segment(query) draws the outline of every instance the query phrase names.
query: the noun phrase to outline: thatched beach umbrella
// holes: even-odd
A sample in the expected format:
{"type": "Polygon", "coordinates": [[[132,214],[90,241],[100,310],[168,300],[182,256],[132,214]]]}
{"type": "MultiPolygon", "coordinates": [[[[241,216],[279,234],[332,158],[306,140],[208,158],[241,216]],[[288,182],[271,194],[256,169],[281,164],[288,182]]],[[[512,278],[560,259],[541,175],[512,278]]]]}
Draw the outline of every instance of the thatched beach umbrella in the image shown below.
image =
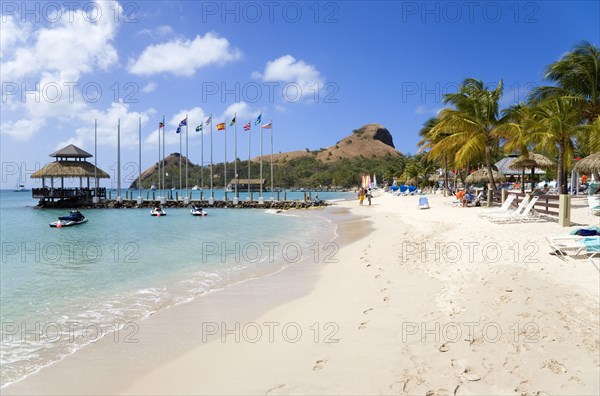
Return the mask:
{"type": "MultiPolygon", "coordinates": [[[[428,180],[431,181],[439,181],[444,180],[444,175],[443,173],[441,174],[437,174],[430,176],[428,180]]],[[[448,170],[447,175],[448,179],[451,179],[455,177],[456,176],[453,172],[449,171],[448,170]]]]}
{"type": "MultiPolygon", "coordinates": [[[[464,180],[468,183],[475,183],[483,181],[487,182],[491,180],[490,179],[488,172],[486,168],[482,168],[474,172],[467,176],[468,177],[464,180]]],[[[504,175],[494,170],[492,170],[494,180],[499,181],[505,180],[504,175]]]]}
{"type": "Polygon", "coordinates": [[[580,173],[591,174],[600,172],[600,152],[590,155],[578,161],[574,168],[574,170],[580,173]]]}
{"type": "MultiPolygon", "coordinates": [[[[533,182],[534,178],[535,168],[543,168],[547,169],[552,167],[556,165],[553,161],[546,157],[540,154],[529,152],[528,154],[522,155],[510,163],[509,167],[510,169],[519,170],[517,169],[523,170],[523,176],[524,174],[524,169],[531,169],[531,174],[532,190],[533,192],[533,182]]],[[[522,180],[522,190],[524,193],[524,180],[522,180]]]]}

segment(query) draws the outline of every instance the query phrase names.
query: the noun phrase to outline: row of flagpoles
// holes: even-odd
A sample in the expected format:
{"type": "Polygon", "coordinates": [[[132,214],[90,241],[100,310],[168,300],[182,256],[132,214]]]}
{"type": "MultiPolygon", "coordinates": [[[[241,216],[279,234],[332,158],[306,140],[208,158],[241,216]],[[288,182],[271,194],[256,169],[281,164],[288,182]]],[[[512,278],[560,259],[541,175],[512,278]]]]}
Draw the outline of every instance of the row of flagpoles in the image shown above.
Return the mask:
{"type": "MultiPolygon", "coordinates": [[[[213,170],[213,122],[211,113],[208,119],[196,126],[195,131],[201,133],[201,184],[200,188],[204,188],[204,127],[210,125],[210,202],[214,201],[213,170]]],[[[262,112],[253,123],[260,126],[260,175],[259,179],[260,189],[260,200],[263,201],[263,129],[270,129],[271,156],[271,200],[273,196],[274,187],[273,168],[273,134],[272,121],[262,125],[262,112]]],[[[158,188],[164,195],[166,174],[165,167],[165,115],[159,123],[158,130],[158,188]],[[161,129],[162,131],[162,144],[161,141],[161,129]]],[[[189,196],[188,171],[188,114],[177,126],[176,132],[180,137],[179,187],[182,191],[182,129],[185,125],[185,151],[186,155],[185,174],[185,201],[189,196]]],[[[234,127],[234,163],[235,199],[239,199],[238,190],[237,155],[237,113],[228,124],[234,127]]],[[[217,131],[224,131],[225,142],[224,147],[224,176],[223,180],[224,188],[227,188],[227,143],[226,138],[227,122],[217,124],[217,131]]],[[[248,199],[250,199],[250,188],[251,171],[250,167],[251,151],[251,121],[243,125],[243,129],[248,132],[248,199]]],[[[120,119],[118,123],[117,144],[117,163],[118,172],[117,177],[118,189],[117,200],[121,201],[120,166],[120,119]]],[[[141,117],[139,123],[139,170],[138,187],[139,193],[138,202],[141,198],[141,117]]],[[[159,196],[159,200],[164,200],[165,195],[159,196]]],[[[95,121],[95,141],[97,135],[95,121]]]]}

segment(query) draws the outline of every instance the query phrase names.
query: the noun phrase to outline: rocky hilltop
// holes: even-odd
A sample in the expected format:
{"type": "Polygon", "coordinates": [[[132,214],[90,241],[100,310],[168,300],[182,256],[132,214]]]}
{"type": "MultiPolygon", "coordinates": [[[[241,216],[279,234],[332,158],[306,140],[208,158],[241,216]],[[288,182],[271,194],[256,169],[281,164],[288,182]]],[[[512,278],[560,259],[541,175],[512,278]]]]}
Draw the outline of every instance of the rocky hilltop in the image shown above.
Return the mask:
{"type": "MultiPolygon", "coordinates": [[[[300,150],[282,153],[274,154],[274,162],[284,162],[304,156],[315,155],[317,159],[326,162],[330,162],[345,158],[353,158],[362,156],[367,157],[383,157],[387,155],[399,156],[403,155],[395,148],[392,136],[388,130],[383,126],[379,124],[367,124],[355,130],[348,136],[337,142],[335,145],[317,150],[300,150]]],[[[260,157],[255,157],[251,161],[258,161],[260,157]]]]}

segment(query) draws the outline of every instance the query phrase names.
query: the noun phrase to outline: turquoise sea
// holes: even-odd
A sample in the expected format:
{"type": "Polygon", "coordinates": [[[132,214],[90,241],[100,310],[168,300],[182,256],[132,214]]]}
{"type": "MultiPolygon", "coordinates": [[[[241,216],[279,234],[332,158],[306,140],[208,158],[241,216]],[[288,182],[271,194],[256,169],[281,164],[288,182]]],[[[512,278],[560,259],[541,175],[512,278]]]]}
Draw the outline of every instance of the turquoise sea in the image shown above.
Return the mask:
{"type": "MultiPolygon", "coordinates": [[[[192,217],[188,209],[167,209],[167,217],[151,217],[148,209],[99,209],[81,211],[90,220],[82,225],[60,229],[50,228],[47,224],[68,213],[64,210],[36,209],[37,200],[31,199],[31,192],[0,191],[0,210],[2,253],[0,268],[0,316],[2,341],[0,349],[2,371],[0,386],[4,387],[74,352],[83,346],[109,334],[116,328],[146,317],[159,310],[248,279],[273,273],[311,254],[315,243],[332,240],[335,236],[335,225],[323,217],[310,213],[296,213],[254,209],[208,209],[207,217],[192,217]]],[[[354,194],[322,192],[318,198],[332,200],[351,198],[354,194]]],[[[302,199],[303,193],[288,193],[288,198],[302,199]]],[[[217,199],[224,194],[215,192],[217,199]]]]}

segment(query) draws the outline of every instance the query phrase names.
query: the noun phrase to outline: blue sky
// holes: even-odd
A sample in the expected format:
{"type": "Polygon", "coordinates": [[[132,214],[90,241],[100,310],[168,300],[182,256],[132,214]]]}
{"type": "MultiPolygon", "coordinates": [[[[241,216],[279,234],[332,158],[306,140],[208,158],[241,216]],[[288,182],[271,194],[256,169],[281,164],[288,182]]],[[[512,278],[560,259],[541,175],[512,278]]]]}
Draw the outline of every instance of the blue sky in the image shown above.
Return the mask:
{"type": "MultiPolygon", "coordinates": [[[[256,115],[263,113],[263,123],[273,119],[275,151],[328,147],[366,123],[380,123],[391,131],[396,147],[404,153],[415,153],[421,124],[442,108],[442,94],[453,91],[464,78],[473,77],[494,85],[502,78],[505,85],[503,107],[525,99],[530,88],[542,84],[543,69],[583,39],[600,45],[600,11],[598,1],[497,2],[394,2],[390,1],[288,2],[137,1],[105,2],[6,2],[2,2],[0,69],[2,84],[1,136],[2,188],[12,188],[16,182],[19,165],[29,187],[36,185],[28,175],[51,160],[49,153],[71,142],[93,154],[93,120],[98,118],[98,160],[100,167],[115,175],[117,119],[121,119],[122,162],[138,162],[138,119],[142,119],[142,170],[157,160],[157,127],[164,114],[166,118],[167,153],[179,151],[178,122],[189,112],[189,157],[195,164],[200,162],[200,136],[192,129],[212,113],[215,123],[227,121],[237,112],[238,128],[238,157],[247,158],[247,136],[240,126],[251,119],[253,126],[252,156],[259,154],[258,129],[253,125],[256,115]]],[[[223,159],[223,134],[213,131],[215,162],[223,159]]],[[[233,158],[233,129],[228,127],[228,159],[233,158]]],[[[123,172],[126,185],[131,181],[131,166],[123,172]]],[[[205,161],[208,161],[209,137],[205,133],[205,161]]]]}

